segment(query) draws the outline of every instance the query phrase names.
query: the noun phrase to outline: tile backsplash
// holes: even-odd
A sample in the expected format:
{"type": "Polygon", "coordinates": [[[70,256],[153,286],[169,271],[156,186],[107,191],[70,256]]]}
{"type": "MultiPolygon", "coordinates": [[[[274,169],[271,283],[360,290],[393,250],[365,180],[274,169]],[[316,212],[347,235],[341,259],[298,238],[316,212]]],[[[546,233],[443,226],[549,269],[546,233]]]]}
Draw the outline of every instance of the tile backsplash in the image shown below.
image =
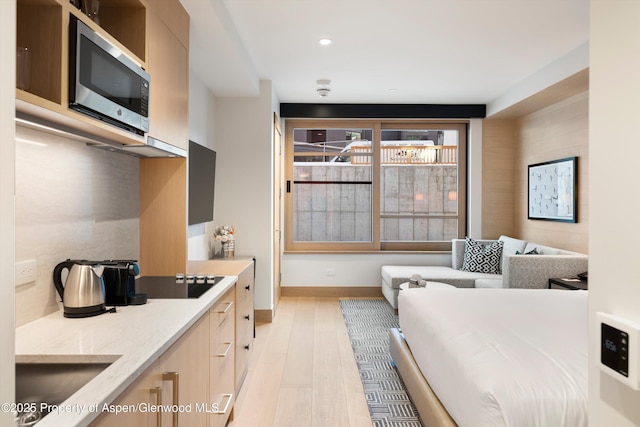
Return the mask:
{"type": "Polygon", "coordinates": [[[28,128],[17,126],[16,133],[16,261],[37,260],[37,281],[16,287],[16,325],[18,326],[58,310],[61,306],[52,281],[52,271],[56,264],[66,259],[139,259],[139,160],[135,157],[87,147],[84,143],[28,128]]]}

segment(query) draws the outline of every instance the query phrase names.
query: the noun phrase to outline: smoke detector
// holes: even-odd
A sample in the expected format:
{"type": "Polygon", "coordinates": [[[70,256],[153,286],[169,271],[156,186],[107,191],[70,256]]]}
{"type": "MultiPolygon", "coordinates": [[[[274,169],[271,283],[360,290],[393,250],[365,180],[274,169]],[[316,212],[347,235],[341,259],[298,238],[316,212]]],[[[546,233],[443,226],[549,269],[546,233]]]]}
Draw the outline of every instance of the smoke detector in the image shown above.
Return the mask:
{"type": "Polygon", "coordinates": [[[331,81],[327,79],[321,79],[316,81],[318,87],[316,90],[318,94],[322,97],[326,97],[330,94],[331,90],[329,87],[331,81]]]}
{"type": "Polygon", "coordinates": [[[321,97],[325,97],[329,95],[331,91],[330,88],[326,88],[322,87],[324,88],[319,88],[318,87],[317,92],[321,97]]]}

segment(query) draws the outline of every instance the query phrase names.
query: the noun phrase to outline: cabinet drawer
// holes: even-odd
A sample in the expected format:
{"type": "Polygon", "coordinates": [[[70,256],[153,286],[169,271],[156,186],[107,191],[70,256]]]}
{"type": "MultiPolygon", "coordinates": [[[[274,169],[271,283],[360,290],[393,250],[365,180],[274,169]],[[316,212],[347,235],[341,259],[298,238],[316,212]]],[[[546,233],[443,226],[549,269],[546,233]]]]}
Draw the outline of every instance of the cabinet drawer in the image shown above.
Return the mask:
{"type": "Polygon", "coordinates": [[[225,413],[228,416],[235,400],[234,379],[234,365],[235,363],[233,350],[229,356],[224,358],[212,357],[210,364],[211,370],[210,393],[210,401],[213,411],[216,411],[214,419],[218,418],[225,413]]]}
{"type": "Polygon", "coordinates": [[[212,333],[225,324],[229,319],[233,319],[236,309],[234,288],[232,288],[221,298],[219,302],[210,309],[211,317],[211,329],[212,333]]]}
{"type": "Polygon", "coordinates": [[[248,365],[249,359],[253,345],[253,340],[248,338],[242,340],[237,342],[236,349],[236,377],[235,382],[237,391],[238,389],[239,391],[241,387],[248,370],[248,365]]]}
{"type": "Polygon", "coordinates": [[[226,359],[211,357],[211,369],[210,396],[209,400],[210,404],[209,427],[224,427],[226,424],[236,399],[236,395],[234,387],[234,358],[226,359]]]}
{"type": "Polygon", "coordinates": [[[210,355],[217,357],[228,354],[230,350],[233,352],[233,348],[235,341],[235,314],[234,289],[232,288],[223,296],[219,302],[210,309],[210,355]]]}
{"type": "Polygon", "coordinates": [[[236,314],[235,306],[235,302],[231,300],[226,300],[221,304],[213,308],[211,312],[211,328],[212,332],[224,327],[226,323],[233,323],[232,320],[236,314]]]}
{"type": "Polygon", "coordinates": [[[238,277],[238,281],[236,284],[237,290],[236,294],[237,302],[240,304],[251,303],[249,304],[253,305],[253,276],[248,276],[245,272],[238,277]]]}
{"type": "Polygon", "coordinates": [[[224,427],[228,420],[235,401],[235,355],[236,351],[235,330],[235,304],[228,304],[235,299],[235,285],[212,309],[212,317],[216,317],[215,324],[217,328],[211,327],[210,384],[210,396],[209,400],[210,406],[209,427],[224,427]]]}
{"type": "Polygon", "coordinates": [[[236,341],[235,339],[234,332],[233,323],[229,321],[230,322],[225,322],[224,327],[215,332],[212,333],[211,340],[210,355],[216,357],[226,357],[229,352],[232,351],[236,341]]]}
{"type": "Polygon", "coordinates": [[[248,307],[245,303],[243,307],[237,307],[236,315],[236,319],[237,329],[249,328],[253,329],[254,319],[254,313],[253,306],[248,307]]]}

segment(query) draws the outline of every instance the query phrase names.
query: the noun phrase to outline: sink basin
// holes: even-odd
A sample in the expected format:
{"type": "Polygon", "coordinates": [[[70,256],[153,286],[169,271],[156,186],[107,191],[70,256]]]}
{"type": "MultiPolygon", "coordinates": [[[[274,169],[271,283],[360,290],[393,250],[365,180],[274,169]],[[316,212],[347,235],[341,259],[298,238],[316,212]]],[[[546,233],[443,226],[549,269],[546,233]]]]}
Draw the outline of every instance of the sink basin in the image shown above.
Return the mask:
{"type": "Polygon", "coordinates": [[[71,362],[34,362],[16,363],[16,403],[36,403],[36,413],[29,412],[18,415],[23,417],[23,424],[16,425],[33,425],[37,420],[46,415],[46,411],[41,413],[41,403],[58,406],[110,365],[113,362],[71,362]]]}

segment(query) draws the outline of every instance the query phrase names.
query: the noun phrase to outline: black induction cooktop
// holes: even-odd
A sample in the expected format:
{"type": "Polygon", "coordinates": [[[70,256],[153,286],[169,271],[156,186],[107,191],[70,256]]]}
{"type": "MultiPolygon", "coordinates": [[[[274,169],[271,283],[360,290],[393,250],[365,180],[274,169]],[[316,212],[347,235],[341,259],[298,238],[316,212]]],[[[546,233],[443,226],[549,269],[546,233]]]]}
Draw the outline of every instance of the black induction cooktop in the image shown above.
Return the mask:
{"type": "Polygon", "coordinates": [[[201,283],[201,281],[191,283],[184,280],[181,284],[176,280],[176,276],[143,276],[136,279],[136,292],[147,294],[149,299],[175,299],[198,298],[221,281],[225,276],[217,276],[212,281],[208,279],[201,283]]]}

